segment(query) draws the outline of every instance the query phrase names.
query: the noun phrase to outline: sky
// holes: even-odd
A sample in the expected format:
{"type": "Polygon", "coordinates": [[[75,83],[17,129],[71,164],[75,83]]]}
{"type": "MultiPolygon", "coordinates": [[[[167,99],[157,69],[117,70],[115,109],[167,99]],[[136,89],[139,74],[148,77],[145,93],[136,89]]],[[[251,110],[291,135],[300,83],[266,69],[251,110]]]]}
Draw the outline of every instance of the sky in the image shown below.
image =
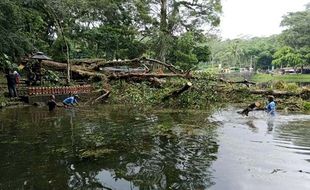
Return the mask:
{"type": "Polygon", "coordinates": [[[282,21],[282,17],[289,12],[293,12],[305,10],[305,5],[310,2],[310,0],[222,0],[223,12],[221,19],[221,23],[220,27],[221,35],[224,39],[232,39],[242,37],[252,37],[256,36],[259,37],[268,36],[281,33],[282,29],[284,29],[280,27],[280,22],[282,21]]]}

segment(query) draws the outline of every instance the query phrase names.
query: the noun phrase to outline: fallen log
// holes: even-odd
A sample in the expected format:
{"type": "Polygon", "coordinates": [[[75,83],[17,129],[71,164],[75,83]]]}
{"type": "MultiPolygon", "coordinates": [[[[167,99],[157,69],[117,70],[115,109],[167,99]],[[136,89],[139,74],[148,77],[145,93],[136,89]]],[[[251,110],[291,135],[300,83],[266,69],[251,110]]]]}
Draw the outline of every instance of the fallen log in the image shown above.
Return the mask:
{"type": "Polygon", "coordinates": [[[161,100],[165,101],[168,100],[168,99],[177,97],[181,94],[189,89],[192,85],[192,84],[191,82],[187,82],[183,87],[177,90],[173,91],[167,95],[161,100]]]}
{"type": "Polygon", "coordinates": [[[112,75],[108,76],[108,80],[126,79],[134,77],[147,78],[155,78],[153,77],[160,78],[179,77],[187,78],[191,78],[191,75],[189,74],[179,74],[171,73],[163,74],[145,73],[113,73],[112,75]]]}
{"type": "MultiPolygon", "coordinates": [[[[93,71],[84,67],[73,65],[70,68],[72,73],[75,73],[81,76],[94,77],[106,77],[106,75],[98,72],[93,71]]],[[[43,61],[42,62],[42,66],[48,68],[55,70],[59,70],[62,71],[67,69],[67,65],[66,64],[52,61],[45,60],[43,61]]]]}
{"type": "Polygon", "coordinates": [[[96,58],[98,59],[73,59],[70,61],[72,64],[79,65],[86,65],[91,66],[89,65],[97,64],[102,62],[106,62],[106,59],[102,59],[96,58]]]}
{"type": "Polygon", "coordinates": [[[244,84],[248,87],[251,85],[256,85],[256,83],[254,82],[249,81],[245,79],[246,80],[240,81],[234,81],[226,80],[222,78],[220,78],[219,81],[222,82],[232,84],[244,84]]]}
{"type": "Polygon", "coordinates": [[[101,62],[97,62],[95,66],[91,67],[92,70],[99,70],[100,67],[112,66],[129,65],[142,65],[141,60],[141,58],[136,58],[134,59],[128,60],[124,59],[126,60],[117,60],[101,62]]]}
{"type": "Polygon", "coordinates": [[[166,83],[166,80],[165,79],[161,79],[154,77],[149,77],[145,78],[139,77],[132,77],[124,79],[128,82],[140,83],[146,81],[148,81],[151,85],[152,86],[158,88],[162,87],[162,85],[166,83]]]}
{"type": "Polygon", "coordinates": [[[105,90],[103,90],[107,92],[105,93],[94,100],[92,103],[93,104],[100,100],[104,100],[104,99],[108,98],[109,94],[110,96],[110,91],[105,90]]]}
{"type": "Polygon", "coordinates": [[[155,87],[159,88],[160,87],[165,83],[166,83],[166,80],[157,78],[158,77],[152,77],[147,80],[155,87]]]}
{"type": "Polygon", "coordinates": [[[84,105],[91,104],[91,105],[94,104],[94,103],[100,101],[98,100],[103,100],[109,97],[110,93],[110,91],[105,89],[103,89],[98,92],[100,92],[105,93],[96,98],[92,98],[84,103],[84,105]]]}
{"type": "Polygon", "coordinates": [[[148,58],[144,57],[139,57],[141,58],[137,58],[129,60],[118,60],[102,62],[97,62],[95,66],[91,67],[92,70],[99,70],[100,67],[107,66],[114,66],[127,65],[142,66],[147,63],[150,64],[157,64],[161,65],[165,67],[172,72],[176,74],[177,73],[183,73],[183,70],[176,68],[174,65],[165,63],[158,60],[148,58]]]}
{"type": "Polygon", "coordinates": [[[253,103],[249,105],[244,109],[241,111],[237,111],[238,114],[239,112],[239,114],[248,116],[248,114],[250,111],[259,110],[263,110],[259,107],[262,105],[258,102],[254,102],[256,103],[253,103]]]}
{"type": "Polygon", "coordinates": [[[176,68],[174,65],[165,63],[157,60],[148,58],[142,57],[142,60],[151,62],[156,63],[160,65],[164,66],[169,70],[174,73],[184,73],[183,70],[176,68]]]}

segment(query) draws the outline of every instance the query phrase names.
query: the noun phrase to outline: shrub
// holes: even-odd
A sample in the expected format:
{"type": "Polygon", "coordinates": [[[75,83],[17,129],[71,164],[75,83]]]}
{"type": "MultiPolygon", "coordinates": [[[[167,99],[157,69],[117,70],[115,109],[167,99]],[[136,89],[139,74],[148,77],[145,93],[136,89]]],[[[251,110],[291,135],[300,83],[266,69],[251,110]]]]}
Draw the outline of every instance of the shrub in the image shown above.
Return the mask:
{"type": "Polygon", "coordinates": [[[305,112],[306,111],[310,111],[310,102],[305,101],[303,105],[304,107],[305,112]]]}
{"type": "Polygon", "coordinates": [[[295,83],[288,83],[286,86],[286,90],[292,92],[297,92],[299,90],[299,86],[295,83]]]}
{"type": "Polygon", "coordinates": [[[273,82],[272,87],[275,89],[282,90],[286,89],[287,85],[284,81],[280,80],[282,81],[277,81],[273,82]]]}

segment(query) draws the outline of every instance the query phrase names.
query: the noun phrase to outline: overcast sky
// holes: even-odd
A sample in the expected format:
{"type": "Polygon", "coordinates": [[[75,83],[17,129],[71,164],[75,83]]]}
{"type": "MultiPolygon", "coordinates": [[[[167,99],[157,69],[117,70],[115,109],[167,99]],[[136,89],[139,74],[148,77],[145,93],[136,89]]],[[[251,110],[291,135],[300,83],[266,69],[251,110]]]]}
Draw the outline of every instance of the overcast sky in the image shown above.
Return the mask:
{"type": "Polygon", "coordinates": [[[221,36],[225,39],[229,38],[231,39],[244,36],[258,36],[260,37],[265,36],[269,36],[273,34],[277,34],[281,32],[281,27],[279,26],[283,16],[289,12],[294,12],[298,11],[305,10],[305,4],[310,3],[310,0],[222,0],[223,12],[220,28],[221,32],[221,36]]]}

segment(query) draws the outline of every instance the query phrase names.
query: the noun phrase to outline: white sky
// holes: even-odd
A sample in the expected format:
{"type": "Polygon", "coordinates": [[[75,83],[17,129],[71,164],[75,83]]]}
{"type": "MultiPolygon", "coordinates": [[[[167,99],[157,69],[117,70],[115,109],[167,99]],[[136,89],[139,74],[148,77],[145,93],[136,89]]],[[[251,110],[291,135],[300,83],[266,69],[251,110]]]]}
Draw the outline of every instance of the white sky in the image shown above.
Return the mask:
{"type": "Polygon", "coordinates": [[[223,12],[220,28],[221,36],[225,39],[229,38],[230,39],[247,36],[253,37],[256,36],[260,37],[265,36],[269,36],[273,34],[277,34],[281,32],[280,22],[282,21],[282,16],[286,15],[289,12],[294,12],[298,11],[305,10],[305,5],[310,2],[310,0],[222,0],[223,12]]]}

